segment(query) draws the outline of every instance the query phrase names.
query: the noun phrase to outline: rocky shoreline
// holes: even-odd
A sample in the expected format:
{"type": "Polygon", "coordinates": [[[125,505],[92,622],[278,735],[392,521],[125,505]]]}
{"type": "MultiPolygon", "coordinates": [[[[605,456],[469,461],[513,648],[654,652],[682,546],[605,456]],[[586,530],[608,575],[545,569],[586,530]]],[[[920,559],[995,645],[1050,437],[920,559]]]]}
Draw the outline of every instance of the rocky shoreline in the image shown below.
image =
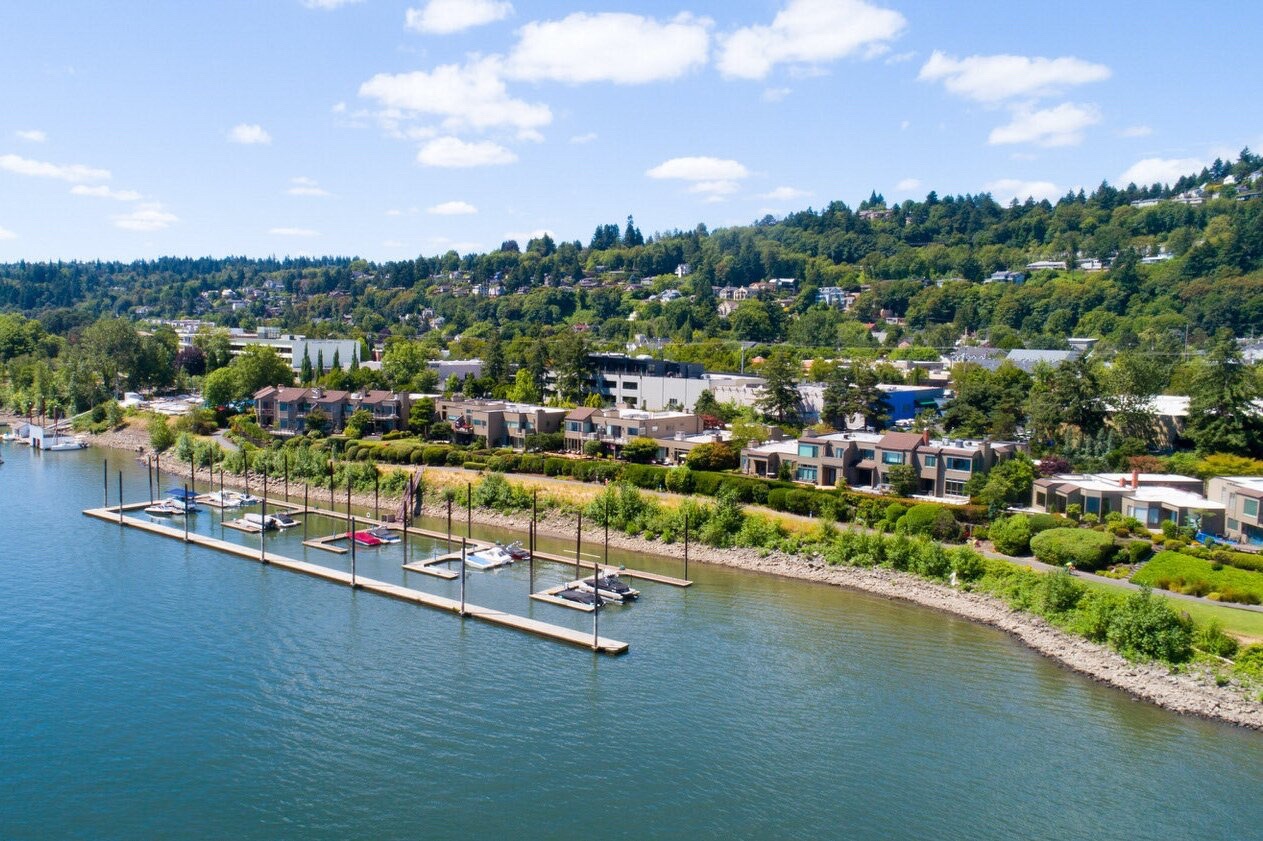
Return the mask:
{"type": "MultiPolygon", "coordinates": [[[[819,559],[741,549],[718,549],[694,544],[690,549],[691,560],[847,588],[922,605],[1005,631],[1032,649],[1083,675],[1165,709],[1263,731],[1263,703],[1248,698],[1244,689],[1234,684],[1219,687],[1206,669],[1175,673],[1160,665],[1134,663],[1102,645],[1066,633],[1037,616],[1012,609],[994,597],[960,590],[889,569],[829,566],[819,559]]],[[[142,429],[126,428],[94,437],[95,445],[142,453],[149,451],[148,436],[142,429]]],[[[671,557],[680,547],[620,534],[610,534],[611,545],[636,552],[671,557]]],[[[481,524],[525,530],[530,517],[478,509],[475,519],[481,524]]],[[[573,535],[573,520],[567,515],[563,524],[556,512],[548,512],[537,525],[539,533],[564,538],[573,535]]],[[[370,509],[373,496],[358,493],[351,496],[354,506],[370,509]]],[[[446,512],[445,506],[427,504],[425,513],[436,517],[446,512]]],[[[198,470],[199,481],[211,482],[210,470],[198,470]]],[[[228,475],[224,484],[241,486],[240,478],[228,475]]],[[[301,484],[291,481],[290,498],[301,491],[301,484]]],[[[187,471],[171,471],[172,475],[187,475],[187,471]]]]}

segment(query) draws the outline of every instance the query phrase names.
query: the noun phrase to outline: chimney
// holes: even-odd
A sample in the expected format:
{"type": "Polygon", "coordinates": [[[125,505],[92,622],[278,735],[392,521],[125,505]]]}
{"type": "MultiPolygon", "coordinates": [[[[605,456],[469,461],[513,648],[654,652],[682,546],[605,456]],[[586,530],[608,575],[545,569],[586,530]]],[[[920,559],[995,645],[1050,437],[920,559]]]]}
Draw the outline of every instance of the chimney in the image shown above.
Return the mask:
{"type": "Polygon", "coordinates": [[[924,446],[929,444],[930,440],[930,433],[928,429],[923,430],[921,437],[921,445],[924,446]]]}
{"type": "Polygon", "coordinates": [[[1132,488],[1135,489],[1139,487],[1139,469],[1134,469],[1132,473],[1132,488]]]}
{"type": "Polygon", "coordinates": [[[1119,487],[1126,487],[1127,485],[1125,477],[1119,476],[1118,483],[1119,487]]]}

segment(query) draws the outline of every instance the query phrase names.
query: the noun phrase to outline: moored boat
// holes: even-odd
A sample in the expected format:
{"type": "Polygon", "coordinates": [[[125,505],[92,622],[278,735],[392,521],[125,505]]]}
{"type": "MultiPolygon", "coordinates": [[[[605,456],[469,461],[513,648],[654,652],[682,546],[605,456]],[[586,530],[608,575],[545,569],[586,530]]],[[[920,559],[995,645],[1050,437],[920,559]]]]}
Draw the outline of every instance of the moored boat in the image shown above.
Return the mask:
{"type": "Polygon", "coordinates": [[[384,543],[389,544],[397,543],[401,542],[401,537],[388,527],[383,525],[379,525],[367,531],[367,533],[379,539],[384,543]]]}
{"type": "Polygon", "coordinates": [[[514,560],[527,560],[530,556],[529,551],[523,547],[520,541],[515,541],[504,546],[504,548],[514,560]]]}
{"type": "Polygon", "coordinates": [[[604,606],[606,601],[590,591],[573,588],[569,588],[556,592],[557,597],[570,601],[582,604],[594,606],[604,606]]]}
{"type": "Polygon", "coordinates": [[[480,570],[492,569],[512,564],[515,560],[512,556],[504,547],[498,545],[470,553],[466,557],[467,566],[480,570]]]}
{"type": "Polygon", "coordinates": [[[596,591],[603,598],[610,601],[621,602],[631,601],[639,598],[640,592],[621,580],[616,572],[608,572],[601,575],[587,578],[572,582],[567,586],[589,592],[596,591]]]}
{"type": "Polygon", "coordinates": [[[346,535],[354,540],[356,544],[368,547],[374,547],[384,545],[384,541],[374,535],[369,531],[357,531],[346,535]]]}
{"type": "Polygon", "coordinates": [[[276,517],[272,515],[266,515],[252,512],[244,514],[241,519],[247,524],[267,530],[275,530],[279,528],[279,523],[276,517]]]}
{"type": "Polygon", "coordinates": [[[279,513],[273,516],[278,528],[285,529],[299,525],[299,521],[287,513],[279,513]]]}

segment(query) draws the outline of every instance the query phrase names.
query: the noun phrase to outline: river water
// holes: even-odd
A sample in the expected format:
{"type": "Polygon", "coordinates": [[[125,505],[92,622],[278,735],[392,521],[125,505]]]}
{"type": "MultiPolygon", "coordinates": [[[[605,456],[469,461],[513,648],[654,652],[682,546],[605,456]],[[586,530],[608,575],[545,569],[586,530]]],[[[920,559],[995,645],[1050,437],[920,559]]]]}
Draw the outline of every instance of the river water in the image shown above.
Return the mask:
{"type": "MultiPolygon", "coordinates": [[[[1257,837],[1263,822],[1263,735],[1163,712],[1064,670],[998,632],[919,608],[836,588],[693,564],[691,590],[644,583],[640,603],[601,611],[601,635],[631,642],[631,653],[616,659],[377,596],[88,518],[80,511],[103,503],[102,457],[109,456],[111,502],[121,468],[127,500],[148,498],[147,472],[124,454],[97,450],[43,455],[6,445],[0,485],[0,839],[202,838],[267,839],[623,838],[1230,839],[1257,837]]],[[[591,616],[528,600],[528,569],[468,574],[468,601],[588,629],[591,616]]],[[[402,546],[358,551],[358,573],[451,596],[459,585],[401,570],[402,546]]],[[[268,550],[346,569],[350,558],[303,547],[298,529],[269,539],[268,550]]],[[[195,515],[194,529],[254,546],[259,538],[219,528],[217,512],[195,515]]],[[[611,560],[679,575],[679,561],[612,554],[611,560]]],[[[538,564],[536,588],[566,580],[564,567],[538,564]]],[[[309,536],[333,533],[341,523],[312,519],[309,536]]],[[[582,551],[599,554],[599,535],[591,532],[582,551]]]]}

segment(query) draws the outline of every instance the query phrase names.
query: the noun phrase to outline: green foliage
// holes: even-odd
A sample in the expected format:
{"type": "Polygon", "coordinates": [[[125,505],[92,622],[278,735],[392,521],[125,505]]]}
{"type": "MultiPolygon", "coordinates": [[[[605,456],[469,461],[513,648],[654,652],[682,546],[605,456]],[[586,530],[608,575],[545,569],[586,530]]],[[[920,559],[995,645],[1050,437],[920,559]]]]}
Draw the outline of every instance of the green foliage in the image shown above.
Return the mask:
{"type": "Polygon", "coordinates": [[[1198,627],[1193,633],[1192,644],[1197,649],[1218,657],[1231,658],[1238,653],[1239,643],[1233,638],[1224,633],[1219,622],[1214,619],[1198,627]]]}
{"type": "Polygon", "coordinates": [[[1036,534],[1030,541],[1030,547],[1037,559],[1044,563],[1060,567],[1070,564],[1081,570],[1094,570],[1105,566],[1115,554],[1117,546],[1112,536],[1091,530],[1066,528],[1055,528],[1036,534]]]}
{"type": "Polygon", "coordinates": [[[959,537],[960,529],[950,510],[941,505],[923,503],[911,506],[895,525],[899,531],[911,535],[927,535],[939,540],[953,540],[959,537]]]}
{"type": "Polygon", "coordinates": [[[162,415],[153,414],[148,423],[148,431],[151,445],[154,451],[160,453],[168,449],[176,443],[176,434],[171,428],[166,417],[162,415]]]}
{"type": "Polygon", "coordinates": [[[583,455],[590,457],[597,457],[603,455],[605,450],[604,444],[598,440],[589,440],[584,442],[583,447],[583,455]]]}
{"type": "Polygon", "coordinates": [[[919,477],[915,467],[907,464],[893,465],[886,471],[886,479],[892,490],[899,496],[907,497],[917,492],[919,485],[919,477]]]}
{"type": "Polygon", "coordinates": [[[658,456],[659,444],[655,439],[642,436],[633,438],[623,446],[621,454],[624,459],[635,464],[647,464],[658,456]]]}
{"type": "Polygon", "coordinates": [[[739,463],[739,456],[736,450],[727,442],[716,442],[698,445],[691,450],[686,457],[685,464],[692,470],[719,471],[735,469],[739,463]]]}
{"type": "Polygon", "coordinates": [[[1086,587],[1075,580],[1068,570],[1063,569],[1047,574],[1043,577],[1040,595],[1040,605],[1044,614],[1062,614],[1074,609],[1082,598],[1086,591],[1086,587]]]}
{"type": "Polygon", "coordinates": [[[1128,595],[1112,614],[1107,633],[1109,643],[1127,657],[1149,658],[1171,663],[1181,663],[1191,657],[1192,629],[1191,623],[1177,614],[1165,600],[1154,598],[1147,588],[1139,592],[1128,595]]]}
{"type": "Polygon", "coordinates": [[[344,433],[348,439],[360,439],[372,428],[373,420],[372,413],[366,409],[360,408],[355,410],[347,420],[344,427],[344,433]]]}
{"type": "Polygon", "coordinates": [[[1241,675],[1257,680],[1263,680],[1263,644],[1252,644],[1240,650],[1236,656],[1234,670],[1241,675]]]}
{"type": "Polygon", "coordinates": [[[988,530],[988,535],[998,552],[1012,556],[1023,556],[1030,553],[1030,543],[1032,536],[1032,531],[1030,519],[1027,515],[1019,514],[995,522],[988,530]]]}

